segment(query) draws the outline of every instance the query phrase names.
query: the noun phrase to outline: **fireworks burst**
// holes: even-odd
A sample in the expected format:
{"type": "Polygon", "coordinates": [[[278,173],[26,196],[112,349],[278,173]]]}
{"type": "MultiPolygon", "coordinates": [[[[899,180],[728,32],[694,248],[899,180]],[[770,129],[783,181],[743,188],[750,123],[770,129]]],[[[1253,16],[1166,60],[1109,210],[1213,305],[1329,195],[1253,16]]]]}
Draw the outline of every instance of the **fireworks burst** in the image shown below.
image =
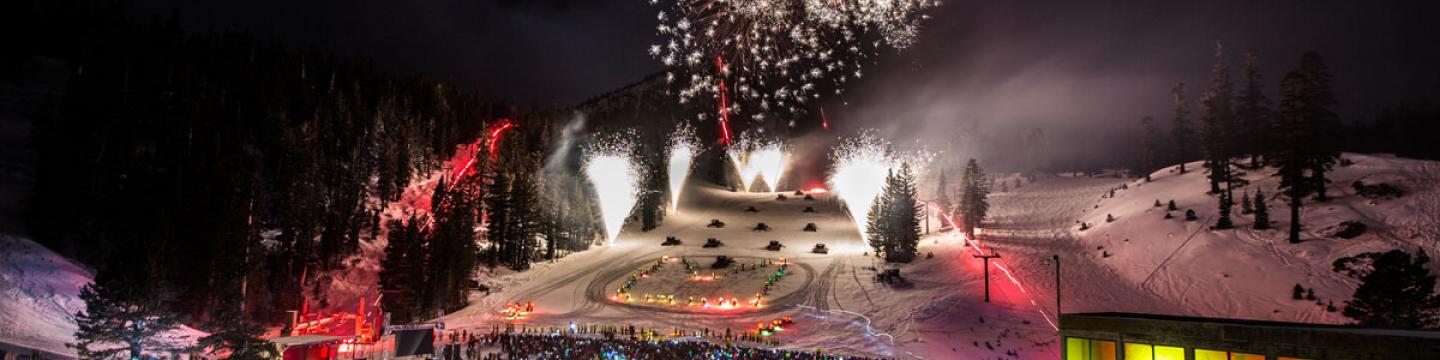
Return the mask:
{"type": "Polygon", "coordinates": [[[585,173],[595,190],[608,241],[614,242],[635,204],[638,197],[640,173],[629,155],[630,147],[627,143],[620,142],[591,150],[585,164],[585,173]]]}
{"type": "Polygon", "coordinates": [[[763,181],[771,191],[778,191],[779,180],[785,169],[788,154],[782,144],[775,141],[763,142],[753,137],[743,137],[737,147],[732,148],[727,152],[734,166],[740,174],[743,190],[748,191],[756,181],[763,181]]]}
{"type": "Polygon", "coordinates": [[[870,132],[866,132],[839,145],[832,153],[834,168],[827,180],[829,187],[844,204],[860,232],[862,238],[868,242],[867,222],[870,206],[883,190],[886,176],[893,170],[898,171],[902,163],[909,164],[918,178],[925,173],[925,169],[935,156],[927,151],[897,152],[890,143],[879,138],[870,132]]]}
{"type": "Polygon", "coordinates": [[[672,70],[666,79],[679,84],[678,99],[682,103],[699,98],[711,98],[721,103],[717,116],[726,135],[721,142],[728,142],[728,120],[731,115],[744,115],[755,121],[764,121],[768,114],[796,115],[805,111],[805,103],[819,99],[823,87],[840,93],[848,80],[863,77],[862,65],[883,47],[902,49],[914,43],[927,8],[939,5],[937,0],[648,0],[659,7],[657,32],[662,43],[650,46],[649,53],[672,70]]]}
{"type": "Polygon", "coordinates": [[[684,183],[690,174],[695,154],[695,148],[690,141],[691,135],[687,128],[682,128],[675,133],[670,142],[670,155],[668,163],[668,176],[672,211],[678,212],[678,204],[684,183]]]}

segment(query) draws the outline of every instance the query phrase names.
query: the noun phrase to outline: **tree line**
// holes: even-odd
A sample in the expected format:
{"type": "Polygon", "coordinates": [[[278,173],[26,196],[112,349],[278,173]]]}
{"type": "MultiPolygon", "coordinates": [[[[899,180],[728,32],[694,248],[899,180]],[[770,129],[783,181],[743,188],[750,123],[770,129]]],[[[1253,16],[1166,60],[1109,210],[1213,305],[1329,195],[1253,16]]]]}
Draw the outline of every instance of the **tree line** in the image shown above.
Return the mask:
{"type": "MultiPolygon", "coordinates": [[[[1338,163],[1341,147],[1343,125],[1334,109],[1336,101],[1332,87],[1332,76],[1320,56],[1314,52],[1305,52],[1294,70],[1287,72],[1280,82],[1279,103],[1273,103],[1264,92],[1264,78],[1258,67],[1258,54],[1254,51],[1246,53],[1238,93],[1232,79],[1224,46],[1216,45],[1209,86],[1195,104],[1186,99],[1185,84],[1179,83],[1171,90],[1174,111],[1168,136],[1173,147],[1167,157],[1159,147],[1161,136],[1152,117],[1143,117],[1140,123],[1141,154],[1134,170],[1148,181],[1163,159],[1179,163],[1178,172],[1183,174],[1192,170],[1185,164],[1198,156],[1206,173],[1210,193],[1216,195],[1218,215],[1213,226],[1217,229],[1234,228],[1232,210],[1237,203],[1234,190],[1249,183],[1241,176],[1245,171],[1257,171],[1267,166],[1274,168],[1291,213],[1289,241],[1299,243],[1301,226],[1299,215],[1307,198],[1322,202],[1327,201],[1328,172],[1338,163]],[[1199,130],[1192,124],[1190,117],[1194,104],[1199,106],[1199,130]]],[[[1257,192],[1253,201],[1247,191],[1242,206],[1255,212],[1258,219],[1253,226],[1259,229],[1269,228],[1268,212],[1263,193],[1257,192]]]]}

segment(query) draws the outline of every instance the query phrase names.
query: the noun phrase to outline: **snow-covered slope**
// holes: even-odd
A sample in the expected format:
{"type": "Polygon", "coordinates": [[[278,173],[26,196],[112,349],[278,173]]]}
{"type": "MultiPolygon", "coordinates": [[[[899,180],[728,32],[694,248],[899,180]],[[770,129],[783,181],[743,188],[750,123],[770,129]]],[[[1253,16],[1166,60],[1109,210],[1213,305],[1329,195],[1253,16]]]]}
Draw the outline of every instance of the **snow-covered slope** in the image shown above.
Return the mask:
{"type": "MultiPolygon", "coordinates": [[[[73,343],[76,326],[72,315],[85,308],[85,303],[78,297],[81,288],[93,281],[93,276],[89,270],[27,239],[0,234],[0,343],[67,356],[75,356],[75,351],[65,347],[65,343],[73,343]]],[[[183,326],[176,331],[163,335],[174,342],[191,344],[205,333],[183,326]]]]}
{"type": "Polygon", "coordinates": [[[1083,232],[1072,226],[1084,251],[1081,257],[1113,271],[1124,284],[1168,301],[1174,308],[1164,312],[1172,314],[1340,324],[1349,320],[1312,300],[1292,300],[1291,291],[1296,284],[1313,289],[1319,301],[1343,307],[1357,283],[1331,270],[1334,259],[1369,251],[1400,249],[1412,252],[1421,247],[1434,254],[1440,232],[1440,163],[1383,156],[1344,154],[1344,158],[1353,164],[1334,168],[1328,192],[1334,199],[1321,203],[1308,200],[1302,213],[1303,243],[1288,244],[1289,210],[1279,193],[1273,169],[1256,169],[1243,175],[1251,183],[1236,190],[1236,197],[1262,189],[1268,196],[1272,230],[1253,230],[1253,215],[1241,214],[1238,204],[1234,209],[1235,229],[1214,231],[1218,199],[1211,194],[1200,163],[1187,164],[1192,171],[1181,175],[1174,166],[1153,173],[1154,182],[1131,181],[1111,197],[1095,198],[1095,206],[1076,217],[1093,227],[1083,232]],[[1358,180],[1370,185],[1387,183],[1403,189],[1407,195],[1392,199],[1371,199],[1358,195],[1351,185],[1358,180]],[[1346,221],[1361,221],[1369,229],[1354,239],[1337,238],[1324,229],[1346,221]],[[1173,199],[1179,208],[1174,219],[1164,219],[1165,207],[1154,207],[1155,202],[1167,203],[1173,199]],[[1199,220],[1184,221],[1185,209],[1194,209],[1199,220]],[[1107,215],[1113,215],[1117,220],[1107,223],[1107,215]]]}

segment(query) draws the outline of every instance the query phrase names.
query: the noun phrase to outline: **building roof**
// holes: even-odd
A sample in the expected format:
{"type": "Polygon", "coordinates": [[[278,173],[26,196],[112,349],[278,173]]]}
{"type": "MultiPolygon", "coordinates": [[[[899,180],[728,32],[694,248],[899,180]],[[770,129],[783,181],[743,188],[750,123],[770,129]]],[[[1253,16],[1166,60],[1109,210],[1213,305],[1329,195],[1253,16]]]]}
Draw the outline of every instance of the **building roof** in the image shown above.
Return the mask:
{"type": "Polygon", "coordinates": [[[311,335],[302,335],[300,336],[295,336],[275,338],[270,340],[276,344],[285,347],[318,344],[323,343],[336,342],[344,339],[347,337],[335,336],[311,335]]]}
{"type": "MultiPolygon", "coordinates": [[[[1198,317],[1154,314],[1113,312],[1099,312],[1095,313],[1077,313],[1063,314],[1063,317],[1079,317],[1146,320],[1183,322],[1208,323],[1245,326],[1280,328],[1295,330],[1339,332],[1387,336],[1399,336],[1421,338],[1440,339],[1440,331],[1370,328],[1348,325],[1298,323],[1258,320],[1198,317]]],[[[1065,323],[1062,319],[1062,329],[1065,323]]]]}

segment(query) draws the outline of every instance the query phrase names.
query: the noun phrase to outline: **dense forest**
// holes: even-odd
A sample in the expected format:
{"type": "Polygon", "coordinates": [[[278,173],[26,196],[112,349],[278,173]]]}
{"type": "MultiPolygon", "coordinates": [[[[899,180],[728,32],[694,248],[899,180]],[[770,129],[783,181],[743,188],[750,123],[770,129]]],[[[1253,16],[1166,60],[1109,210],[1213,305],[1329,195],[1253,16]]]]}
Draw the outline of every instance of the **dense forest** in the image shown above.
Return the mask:
{"type": "Polygon", "coordinates": [[[3,56],[6,77],[17,77],[36,59],[63,64],[68,79],[58,95],[33,102],[26,113],[34,123],[35,189],[27,202],[26,226],[38,242],[96,269],[108,284],[97,284],[95,298],[115,296],[145,297],[190,325],[208,329],[255,322],[277,326],[289,322],[289,310],[325,305],[320,283],[327,272],[343,269],[345,258],[358,254],[359,243],[389,234],[378,286],[397,322],[417,321],[464,306],[475,268],[503,266],[524,271],[533,261],[553,259],[588,248],[601,230],[591,188],[581,169],[587,151],[606,141],[587,134],[626,134],[641,173],[642,197],[634,215],[647,230],[662,222],[668,201],[664,163],[671,128],[643,127],[647,118],[679,118],[682,108],[667,100],[658,75],[571,107],[523,107],[474,95],[463,87],[417,75],[395,75],[360,59],[339,57],[317,50],[298,49],[240,32],[188,33],[180,28],[178,15],[162,19],[128,19],[119,3],[77,0],[57,2],[23,1],[8,5],[7,37],[17,50],[3,56]],[[380,213],[403,195],[409,185],[443,173],[429,195],[431,209],[387,221],[380,213]],[[477,160],[471,169],[455,172],[445,163],[460,148],[477,160]],[[57,29],[53,32],[19,31],[38,28],[57,29]]]}
{"type": "Polygon", "coordinates": [[[244,295],[251,316],[273,324],[289,318],[284,311],[298,308],[306,278],[336,267],[355,250],[364,230],[373,228],[386,201],[396,200],[415,175],[431,171],[460,144],[472,142],[490,121],[515,115],[507,104],[480,98],[448,84],[417,76],[396,76],[379,71],[363,60],[338,58],[321,52],[294,49],[241,33],[188,34],[179,29],[177,18],[140,21],[125,19],[117,4],[99,5],[86,2],[21,2],[10,27],[48,31],[6,31],[12,51],[5,56],[5,66],[12,69],[37,56],[64,61],[71,74],[63,96],[33,110],[37,185],[28,203],[27,227],[38,242],[100,270],[127,269],[136,285],[165,297],[171,308],[203,324],[222,299],[244,295]]]}

